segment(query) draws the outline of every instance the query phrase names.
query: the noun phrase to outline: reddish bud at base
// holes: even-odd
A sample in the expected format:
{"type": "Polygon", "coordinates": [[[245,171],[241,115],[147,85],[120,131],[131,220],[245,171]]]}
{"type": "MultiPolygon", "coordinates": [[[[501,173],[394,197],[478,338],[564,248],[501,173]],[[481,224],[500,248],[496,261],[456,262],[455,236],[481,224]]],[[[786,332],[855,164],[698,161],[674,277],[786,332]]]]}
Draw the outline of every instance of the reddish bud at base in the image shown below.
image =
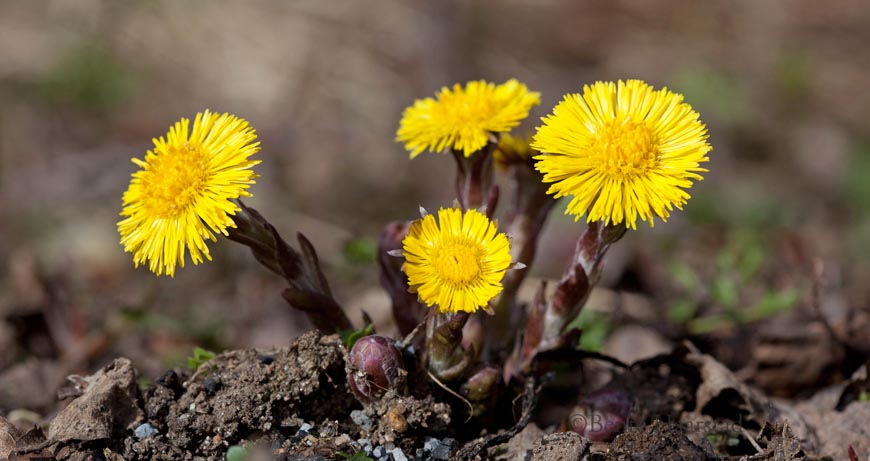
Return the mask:
{"type": "Polygon", "coordinates": [[[600,389],[589,394],[579,402],[569,420],[570,429],[593,441],[611,441],[617,435],[623,431],[628,420],[632,405],[631,397],[622,390],[612,389],[600,389]]]}
{"type": "Polygon", "coordinates": [[[348,383],[357,400],[364,404],[368,404],[380,398],[390,389],[399,390],[404,384],[406,373],[401,353],[394,340],[383,336],[371,335],[359,339],[354,345],[348,355],[347,370],[347,377],[348,383]]]}

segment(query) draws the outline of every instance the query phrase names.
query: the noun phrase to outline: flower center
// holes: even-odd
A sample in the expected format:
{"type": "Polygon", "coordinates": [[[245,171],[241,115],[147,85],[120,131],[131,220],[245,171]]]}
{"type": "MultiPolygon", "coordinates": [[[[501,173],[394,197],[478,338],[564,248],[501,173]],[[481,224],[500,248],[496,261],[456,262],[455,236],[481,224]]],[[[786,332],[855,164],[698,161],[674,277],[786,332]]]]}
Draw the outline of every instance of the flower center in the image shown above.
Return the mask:
{"type": "Polygon", "coordinates": [[[466,284],[477,278],[481,270],[482,249],[473,242],[456,239],[449,239],[436,248],[433,260],[436,271],[442,280],[452,284],[466,284]]]}
{"type": "Polygon", "coordinates": [[[167,151],[160,154],[149,160],[147,169],[142,176],[143,203],[149,208],[149,212],[162,218],[170,218],[176,216],[186,208],[194,203],[203,193],[208,177],[206,157],[203,152],[187,143],[180,147],[169,147],[167,151]]]}
{"type": "Polygon", "coordinates": [[[637,122],[626,118],[610,121],[598,130],[591,143],[590,149],[591,159],[598,170],[613,179],[623,180],[642,175],[655,166],[658,159],[658,148],[655,134],[651,126],[643,121],[637,122]]]}

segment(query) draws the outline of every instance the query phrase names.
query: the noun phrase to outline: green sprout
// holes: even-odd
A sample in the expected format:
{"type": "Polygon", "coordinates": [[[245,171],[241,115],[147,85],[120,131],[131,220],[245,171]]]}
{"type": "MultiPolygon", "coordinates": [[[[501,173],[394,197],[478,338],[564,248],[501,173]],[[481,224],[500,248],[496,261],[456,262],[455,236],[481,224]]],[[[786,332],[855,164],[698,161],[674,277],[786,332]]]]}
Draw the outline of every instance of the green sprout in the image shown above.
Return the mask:
{"type": "Polygon", "coordinates": [[[216,357],[216,353],[212,352],[199,347],[195,347],[193,351],[193,355],[187,359],[187,364],[189,368],[193,371],[195,371],[206,362],[216,357]]]}
{"type": "Polygon", "coordinates": [[[342,340],[342,342],[349,351],[358,340],[363,337],[368,336],[374,333],[374,327],[372,324],[368,324],[362,328],[358,330],[354,330],[350,329],[346,330],[340,330],[339,334],[342,340]]]}
{"type": "Polygon", "coordinates": [[[715,257],[715,273],[706,280],[702,279],[695,270],[685,263],[675,263],[669,267],[673,280],[684,294],[668,306],[667,318],[672,322],[684,325],[689,333],[695,335],[706,334],[727,327],[759,321],[790,309],[796,305],[801,294],[794,288],[787,288],[780,290],[767,290],[755,301],[746,299],[743,291],[744,287],[750,286],[759,275],[767,256],[764,246],[756,234],[748,232],[739,232],[732,235],[726,245],[715,257]],[[711,314],[700,314],[701,305],[709,303],[719,307],[719,312],[711,314]]]}
{"type": "Polygon", "coordinates": [[[232,446],[227,449],[226,460],[229,461],[244,461],[247,456],[247,451],[245,447],[239,446],[232,446]]]}
{"type": "Polygon", "coordinates": [[[600,351],[603,346],[605,340],[610,331],[610,324],[606,315],[596,311],[587,307],[583,309],[567,328],[568,330],[577,329],[581,330],[582,334],[579,341],[579,347],[584,350],[595,352],[600,351]]]}
{"type": "Polygon", "coordinates": [[[352,455],[348,453],[339,451],[341,452],[336,452],[336,455],[346,460],[351,461],[373,461],[373,458],[368,457],[364,452],[360,451],[356,452],[352,455]]]}

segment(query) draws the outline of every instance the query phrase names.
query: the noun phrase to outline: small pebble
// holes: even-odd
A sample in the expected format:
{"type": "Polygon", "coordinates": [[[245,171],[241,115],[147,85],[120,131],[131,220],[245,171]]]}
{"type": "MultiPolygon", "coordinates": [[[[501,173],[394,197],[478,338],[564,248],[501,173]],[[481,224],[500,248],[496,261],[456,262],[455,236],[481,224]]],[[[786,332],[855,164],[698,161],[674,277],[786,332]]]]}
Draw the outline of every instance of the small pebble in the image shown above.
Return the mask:
{"type": "Polygon", "coordinates": [[[363,430],[368,432],[372,427],[372,423],[370,418],[366,414],[359,410],[353,410],[350,415],[353,422],[363,430]]]}
{"type": "Polygon", "coordinates": [[[426,452],[430,452],[434,451],[437,447],[441,445],[440,441],[434,438],[428,437],[426,437],[423,448],[426,452]]]}
{"type": "Polygon", "coordinates": [[[157,384],[174,390],[180,389],[181,385],[181,380],[176,372],[172,370],[169,370],[159,377],[156,381],[157,384]]]}
{"type": "Polygon", "coordinates": [[[449,445],[441,444],[431,452],[431,457],[436,460],[445,461],[449,460],[451,450],[449,445]]]}
{"type": "Polygon", "coordinates": [[[340,448],[350,443],[351,439],[347,434],[343,434],[333,439],[333,443],[336,447],[340,448]]]}
{"type": "Polygon", "coordinates": [[[390,453],[392,457],[393,461],[408,461],[408,459],[400,448],[397,447],[392,450],[391,451],[390,453]]]}
{"type": "Polygon", "coordinates": [[[207,396],[212,396],[220,389],[221,385],[220,380],[213,377],[208,377],[203,383],[203,388],[207,396]]]}
{"type": "Polygon", "coordinates": [[[372,450],[373,448],[370,440],[368,439],[362,438],[357,440],[357,442],[360,446],[362,450],[367,454],[365,455],[370,455],[372,454],[372,450]]]}
{"type": "Polygon", "coordinates": [[[298,434],[307,433],[310,432],[313,427],[313,426],[308,423],[303,423],[298,430],[298,434]]]}
{"type": "Polygon", "coordinates": [[[384,446],[385,451],[390,452],[394,450],[396,448],[394,443],[386,443],[384,446]]]}
{"type": "Polygon", "coordinates": [[[378,458],[380,458],[385,455],[385,451],[383,447],[379,446],[374,448],[372,452],[372,456],[374,456],[378,458]]]}
{"type": "Polygon", "coordinates": [[[136,428],[135,427],[134,434],[138,439],[143,439],[155,435],[159,433],[159,431],[148,423],[144,423],[136,428]]]}

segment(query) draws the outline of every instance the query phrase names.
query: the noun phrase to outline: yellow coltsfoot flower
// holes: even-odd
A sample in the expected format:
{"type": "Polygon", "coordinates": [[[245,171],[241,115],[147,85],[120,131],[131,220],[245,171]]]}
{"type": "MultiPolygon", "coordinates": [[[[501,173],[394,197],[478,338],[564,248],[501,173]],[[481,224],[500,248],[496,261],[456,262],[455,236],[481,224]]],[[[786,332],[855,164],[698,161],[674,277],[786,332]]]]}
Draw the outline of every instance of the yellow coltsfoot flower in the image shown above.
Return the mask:
{"type": "Polygon", "coordinates": [[[519,137],[508,134],[503,134],[499,139],[499,141],[493,153],[493,157],[495,164],[498,168],[505,169],[513,164],[534,164],[533,157],[541,153],[534,149],[530,146],[531,136],[519,137]]]}
{"type": "Polygon", "coordinates": [[[706,154],[711,150],[706,127],[689,105],[683,102],[683,96],[664,89],[656,90],[640,80],[600,83],[584,86],[583,94],[567,94],[538,128],[532,146],[542,152],[537,158],[536,168],[544,174],[544,181],[552,184],[547,192],[558,197],[573,195],[565,213],[576,215],[576,219],[586,213],[588,221],[603,221],[607,224],[621,224],[634,229],[638,218],[653,224],[654,215],[666,220],[674,206],[680,210],[690,196],[686,191],[694,181],[703,179],[699,173],[708,171],[698,165],[709,160],[706,154]]]}
{"type": "Polygon", "coordinates": [[[403,269],[407,276],[412,291],[416,291],[421,300],[431,307],[437,305],[440,312],[474,312],[487,306],[489,302],[502,291],[502,280],[506,271],[511,265],[510,245],[506,235],[498,232],[497,225],[476,209],[463,212],[459,208],[441,209],[438,213],[438,222],[433,215],[427,214],[412,224],[403,242],[404,264],[403,269]]]}
{"type": "Polygon", "coordinates": [[[174,275],[176,266],[184,267],[186,249],[195,265],[210,257],[205,238],[215,241],[215,233],[227,234],[227,227],[235,227],[232,217],[239,209],[232,199],[250,195],[247,191],[256,176],[252,169],[260,160],[249,160],[260,149],[255,131],[246,121],[229,114],[218,115],[207,110],[197,114],[191,131],[189,119],[183,118],[169,129],[167,137],[153,140],[155,147],[147,152],[144,160],[132,159],[141,169],[133,174],[129,187],[123,196],[123,220],[118,223],[118,228],[125,251],[133,253],[136,266],[148,261],[149,269],[156,274],[174,275]]]}
{"type": "Polygon", "coordinates": [[[481,80],[468,82],[464,88],[456,83],[452,90],[445,86],[437,95],[437,99],[429,98],[418,100],[404,111],[396,140],[404,143],[412,159],[427,149],[437,153],[451,148],[467,157],[480,150],[486,145],[492,133],[508,132],[528,116],[530,108],[540,103],[540,93],[530,92],[526,86],[513,78],[502,84],[498,85],[481,80]]]}

